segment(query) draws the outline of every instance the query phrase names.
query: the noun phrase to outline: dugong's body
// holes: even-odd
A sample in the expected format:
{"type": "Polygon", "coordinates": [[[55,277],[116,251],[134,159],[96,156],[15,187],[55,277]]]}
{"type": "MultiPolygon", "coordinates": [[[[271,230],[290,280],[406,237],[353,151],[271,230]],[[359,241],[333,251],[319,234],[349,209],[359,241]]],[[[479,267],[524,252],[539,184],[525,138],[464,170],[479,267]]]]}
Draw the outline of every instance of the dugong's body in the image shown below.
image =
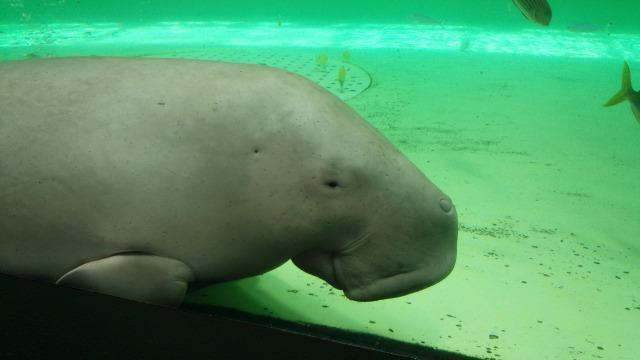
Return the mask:
{"type": "Polygon", "coordinates": [[[32,277],[136,300],[165,304],[180,304],[190,282],[206,284],[260,274],[278,266],[289,259],[304,270],[328,281],[354,300],[373,300],[401,295],[435,284],[450,272],[455,261],[457,229],[456,214],[451,201],[385,139],[339,99],[302,77],[270,67],[213,62],[159,59],[67,58],[0,63],[0,272],[32,277]]]}

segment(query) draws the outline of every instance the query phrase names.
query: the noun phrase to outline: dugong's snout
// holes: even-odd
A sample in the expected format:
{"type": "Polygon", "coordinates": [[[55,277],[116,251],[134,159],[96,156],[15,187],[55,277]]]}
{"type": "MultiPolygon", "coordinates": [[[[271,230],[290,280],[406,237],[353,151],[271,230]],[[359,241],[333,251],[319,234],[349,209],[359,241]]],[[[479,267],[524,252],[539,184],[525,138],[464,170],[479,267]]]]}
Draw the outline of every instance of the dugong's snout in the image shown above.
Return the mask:
{"type": "Polygon", "coordinates": [[[449,197],[443,195],[429,206],[428,216],[418,217],[409,221],[411,224],[396,228],[394,233],[386,233],[382,237],[391,237],[391,241],[378,241],[372,240],[367,249],[362,249],[359,255],[355,253],[338,257],[334,260],[334,274],[343,287],[345,296],[352,300],[361,301],[372,301],[402,296],[433,286],[448,276],[455,266],[458,226],[456,209],[449,197]]]}
{"type": "Polygon", "coordinates": [[[456,209],[449,197],[441,194],[417,210],[411,214],[394,214],[403,217],[403,220],[393,219],[395,226],[380,226],[376,229],[370,230],[362,237],[343,249],[335,251],[314,251],[301,254],[293,259],[295,265],[307,272],[323,279],[333,286],[344,291],[345,297],[357,301],[373,301],[401,296],[427,288],[439,282],[449,275],[455,266],[458,226],[456,209]]]}

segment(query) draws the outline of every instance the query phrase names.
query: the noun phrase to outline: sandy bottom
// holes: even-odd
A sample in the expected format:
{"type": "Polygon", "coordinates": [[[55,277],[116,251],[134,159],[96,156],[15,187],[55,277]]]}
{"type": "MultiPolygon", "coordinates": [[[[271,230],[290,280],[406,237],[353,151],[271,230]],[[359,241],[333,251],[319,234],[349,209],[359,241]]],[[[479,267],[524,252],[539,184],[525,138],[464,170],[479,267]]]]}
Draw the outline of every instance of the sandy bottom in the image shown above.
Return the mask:
{"type": "Polygon", "coordinates": [[[370,72],[374,86],[348,103],[386,135],[437,184],[455,199],[460,219],[459,256],[457,266],[449,278],[427,290],[402,298],[371,303],[353,303],[320,281],[301,272],[290,263],[261,277],[215,286],[194,295],[189,300],[233,307],[260,314],[365,332],[485,358],[514,359],[578,359],[589,358],[634,359],[640,351],[637,335],[640,313],[640,195],[640,127],[626,104],[604,109],[601,105],[618,89],[622,61],[605,61],[402,51],[353,52],[353,61],[370,72]]]}
{"type": "MultiPolygon", "coordinates": [[[[401,298],[370,303],[351,302],[320,280],[302,273],[290,263],[262,276],[209,287],[190,296],[188,302],[220,305],[289,320],[314,323],[383,336],[485,358],[512,359],[636,359],[639,352],[638,329],[640,318],[640,129],[627,104],[605,109],[601,106],[619,87],[622,60],[611,61],[427,52],[426,51],[352,51],[352,62],[370,72],[374,85],[348,103],[380,130],[456,201],[460,222],[458,266],[448,278],[432,288],[401,298]]],[[[316,57],[321,51],[299,51],[288,51],[288,55],[316,57]]],[[[631,63],[636,82],[640,85],[640,66],[631,63]]],[[[342,49],[326,50],[331,59],[339,59],[342,49]]]]}

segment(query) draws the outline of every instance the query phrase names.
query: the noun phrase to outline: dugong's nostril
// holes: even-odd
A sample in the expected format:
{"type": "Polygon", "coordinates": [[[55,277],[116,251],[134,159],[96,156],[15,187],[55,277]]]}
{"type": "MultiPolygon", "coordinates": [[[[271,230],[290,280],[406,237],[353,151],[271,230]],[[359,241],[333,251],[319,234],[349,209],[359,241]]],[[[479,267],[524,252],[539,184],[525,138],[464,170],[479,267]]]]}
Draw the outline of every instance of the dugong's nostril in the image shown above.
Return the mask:
{"type": "Polygon", "coordinates": [[[450,199],[448,198],[441,198],[439,203],[442,210],[447,213],[451,211],[453,207],[453,205],[450,199]]]}

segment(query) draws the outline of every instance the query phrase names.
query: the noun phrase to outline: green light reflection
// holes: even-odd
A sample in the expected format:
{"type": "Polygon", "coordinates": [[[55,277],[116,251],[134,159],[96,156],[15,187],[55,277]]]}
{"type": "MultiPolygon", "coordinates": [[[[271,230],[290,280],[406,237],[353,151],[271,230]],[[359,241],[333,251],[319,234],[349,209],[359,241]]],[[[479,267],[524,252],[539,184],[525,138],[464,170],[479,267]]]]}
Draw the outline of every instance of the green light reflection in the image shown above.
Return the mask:
{"type": "Polygon", "coordinates": [[[246,23],[238,22],[210,21],[206,22],[162,22],[141,26],[124,26],[118,23],[80,23],[18,24],[0,25],[0,48],[12,48],[84,46],[89,47],[124,44],[130,45],[197,45],[231,47],[254,47],[380,49],[402,49],[483,53],[518,54],[535,56],[586,58],[615,58],[640,61],[640,34],[574,33],[566,30],[530,29],[515,32],[490,30],[474,27],[437,25],[380,24],[338,24],[331,26],[314,26],[302,24],[284,23],[281,28],[270,22],[246,23]]]}

